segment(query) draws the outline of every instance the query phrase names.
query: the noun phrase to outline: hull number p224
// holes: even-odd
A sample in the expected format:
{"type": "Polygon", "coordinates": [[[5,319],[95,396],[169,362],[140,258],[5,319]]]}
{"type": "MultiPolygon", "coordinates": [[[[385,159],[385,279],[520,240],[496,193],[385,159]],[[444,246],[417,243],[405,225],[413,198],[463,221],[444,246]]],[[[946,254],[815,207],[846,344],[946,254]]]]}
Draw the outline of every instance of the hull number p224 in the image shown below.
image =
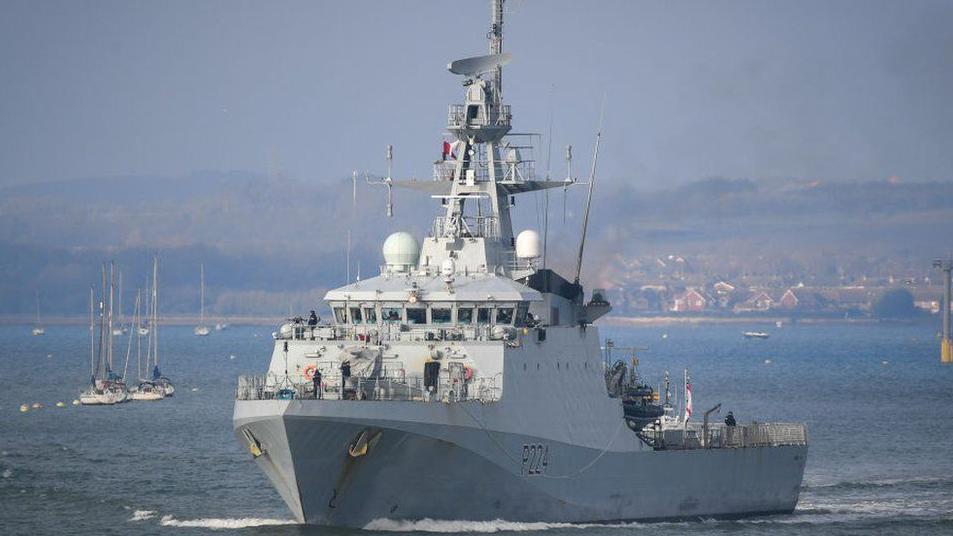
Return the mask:
{"type": "Polygon", "coordinates": [[[521,476],[533,476],[546,474],[549,463],[549,446],[541,444],[525,444],[522,446],[521,465],[521,476]]]}

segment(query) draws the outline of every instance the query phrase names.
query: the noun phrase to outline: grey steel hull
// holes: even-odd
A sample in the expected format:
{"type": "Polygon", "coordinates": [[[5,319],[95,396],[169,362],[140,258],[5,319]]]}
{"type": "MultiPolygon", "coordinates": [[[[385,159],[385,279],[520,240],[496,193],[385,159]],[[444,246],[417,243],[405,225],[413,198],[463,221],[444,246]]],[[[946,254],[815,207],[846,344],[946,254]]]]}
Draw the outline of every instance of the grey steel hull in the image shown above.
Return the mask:
{"type": "MultiPolygon", "coordinates": [[[[260,443],[264,453],[256,459],[300,523],[363,528],[376,519],[410,520],[429,519],[484,521],[497,519],[528,522],[594,522],[730,516],[791,512],[796,506],[806,460],[807,446],[795,446],[656,451],[634,444],[628,451],[608,450],[610,442],[615,450],[618,442],[606,437],[606,448],[583,447],[551,439],[494,431],[483,424],[491,417],[480,404],[434,404],[333,401],[236,401],[234,420],[236,436],[246,444],[245,429],[260,443]],[[550,452],[545,474],[530,475],[520,455],[523,444],[545,444],[550,452]],[[363,433],[370,439],[365,455],[354,457],[348,454],[348,446],[363,433]]],[[[634,442],[639,442],[629,430],[622,430],[634,442]]]]}

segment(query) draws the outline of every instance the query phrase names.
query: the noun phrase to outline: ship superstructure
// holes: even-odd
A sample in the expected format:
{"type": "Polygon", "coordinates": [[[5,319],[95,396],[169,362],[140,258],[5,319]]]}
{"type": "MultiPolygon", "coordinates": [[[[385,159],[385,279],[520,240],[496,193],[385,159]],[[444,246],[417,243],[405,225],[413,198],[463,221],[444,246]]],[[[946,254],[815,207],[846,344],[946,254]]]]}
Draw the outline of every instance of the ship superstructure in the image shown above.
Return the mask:
{"type": "MultiPolygon", "coordinates": [[[[806,429],[800,424],[753,424],[728,427],[709,423],[654,421],[651,388],[626,380],[625,364],[606,367],[594,321],[612,309],[600,290],[587,297],[577,275],[572,281],[542,266],[538,233],[526,230],[515,237],[510,216],[511,198],[522,193],[567,186],[567,181],[536,180],[529,138],[510,134],[512,113],[502,99],[502,68],[510,59],[503,51],[503,1],[491,1],[490,54],[452,62],[448,69],[464,78],[465,103],[450,106],[444,157],[434,165],[433,180],[404,183],[439,200],[444,209],[421,244],[409,233],[395,232],[384,242],[381,274],[328,292],[329,323],[293,321],[279,327],[268,372],[264,376],[240,378],[234,414],[235,431],[301,523],[363,527],[379,519],[433,519],[579,522],[739,515],[792,511],[796,505],[807,453],[806,429]]],[[[387,176],[387,187],[402,185],[387,176]]]]}

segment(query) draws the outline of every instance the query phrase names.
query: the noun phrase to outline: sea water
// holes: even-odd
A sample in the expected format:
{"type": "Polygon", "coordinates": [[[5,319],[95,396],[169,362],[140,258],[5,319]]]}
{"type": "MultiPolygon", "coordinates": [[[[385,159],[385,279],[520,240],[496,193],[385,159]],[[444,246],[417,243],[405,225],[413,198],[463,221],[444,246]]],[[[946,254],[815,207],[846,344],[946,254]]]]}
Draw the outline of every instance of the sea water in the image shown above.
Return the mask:
{"type": "MultiPolygon", "coordinates": [[[[690,325],[601,329],[619,347],[639,347],[640,373],[650,383],[658,386],[666,369],[681,400],[683,370],[688,369],[693,386],[695,420],[711,406],[723,404],[717,420],[732,410],[738,421],[805,421],[809,426],[810,450],[799,504],[796,513],[730,521],[703,519],[673,523],[568,525],[543,523],[471,522],[457,520],[377,521],[367,528],[380,531],[574,534],[601,535],[674,534],[953,534],[953,366],[941,366],[935,324],[923,324],[791,325],[770,329],[770,339],[744,339],[742,331],[765,329],[756,325],[690,325]]],[[[89,379],[88,330],[84,327],[48,327],[46,336],[32,337],[29,326],[2,326],[0,336],[0,534],[350,534],[354,531],[295,526],[286,507],[230,430],[236,376],[263,372],[272,349],[271,327],[233,327],[206,337],[194,337],[188,327],[169,327],[161,329],[161,370],[176,383],[175,397],[157,402],[135,402],[109,407],[71,406],[89,379]],[[21,404],[44,406],[21,413],[21,404]]],[[[124,368],[127,338],[115,339],[116,368],[124,368]]],[[[136,377],[136,349],[133,344],[127,372],[136,377]]],[[[615,350],[612,359],[629,359],[625,351],[615,350]]]]}

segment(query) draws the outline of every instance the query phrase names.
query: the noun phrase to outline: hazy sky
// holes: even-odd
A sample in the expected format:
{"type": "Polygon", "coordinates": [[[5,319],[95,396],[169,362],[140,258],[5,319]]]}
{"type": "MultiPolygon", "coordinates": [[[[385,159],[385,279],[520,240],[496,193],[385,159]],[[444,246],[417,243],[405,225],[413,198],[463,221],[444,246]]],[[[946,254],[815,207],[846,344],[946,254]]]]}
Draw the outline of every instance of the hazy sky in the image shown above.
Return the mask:
{"type": "MultiPolygon", "coordinates": [[[[348,175],[353,168],[383,170],[384,145],[394,143],[398,176],[429,176],[431,160],[438,157],[447,104],[461,100],[460,79],[444,70],[449,60],[485,53],[489,8],[484,1],[311,1],[307,2],[175,1],[0,1],[0,184],[126,174],[182,175],[198,169],[280,171],[298,179],[329,180],[348,175]]],[[[556,148],[574,143],[580,175],[587,164],[603,93],[608,94],[602,172],[649,187],[713,176],[855,179],[951,180],[953,171],[953,1],[834,1],[676,2],[511,0],[507,5],[505,48],[515,59],[505,71],[505,100],[513,106],[516,130],[546,132],[553,109],[556,148]]],[[[562,149],[554,151],[554,175],[563,175],[562,149]]]]}

